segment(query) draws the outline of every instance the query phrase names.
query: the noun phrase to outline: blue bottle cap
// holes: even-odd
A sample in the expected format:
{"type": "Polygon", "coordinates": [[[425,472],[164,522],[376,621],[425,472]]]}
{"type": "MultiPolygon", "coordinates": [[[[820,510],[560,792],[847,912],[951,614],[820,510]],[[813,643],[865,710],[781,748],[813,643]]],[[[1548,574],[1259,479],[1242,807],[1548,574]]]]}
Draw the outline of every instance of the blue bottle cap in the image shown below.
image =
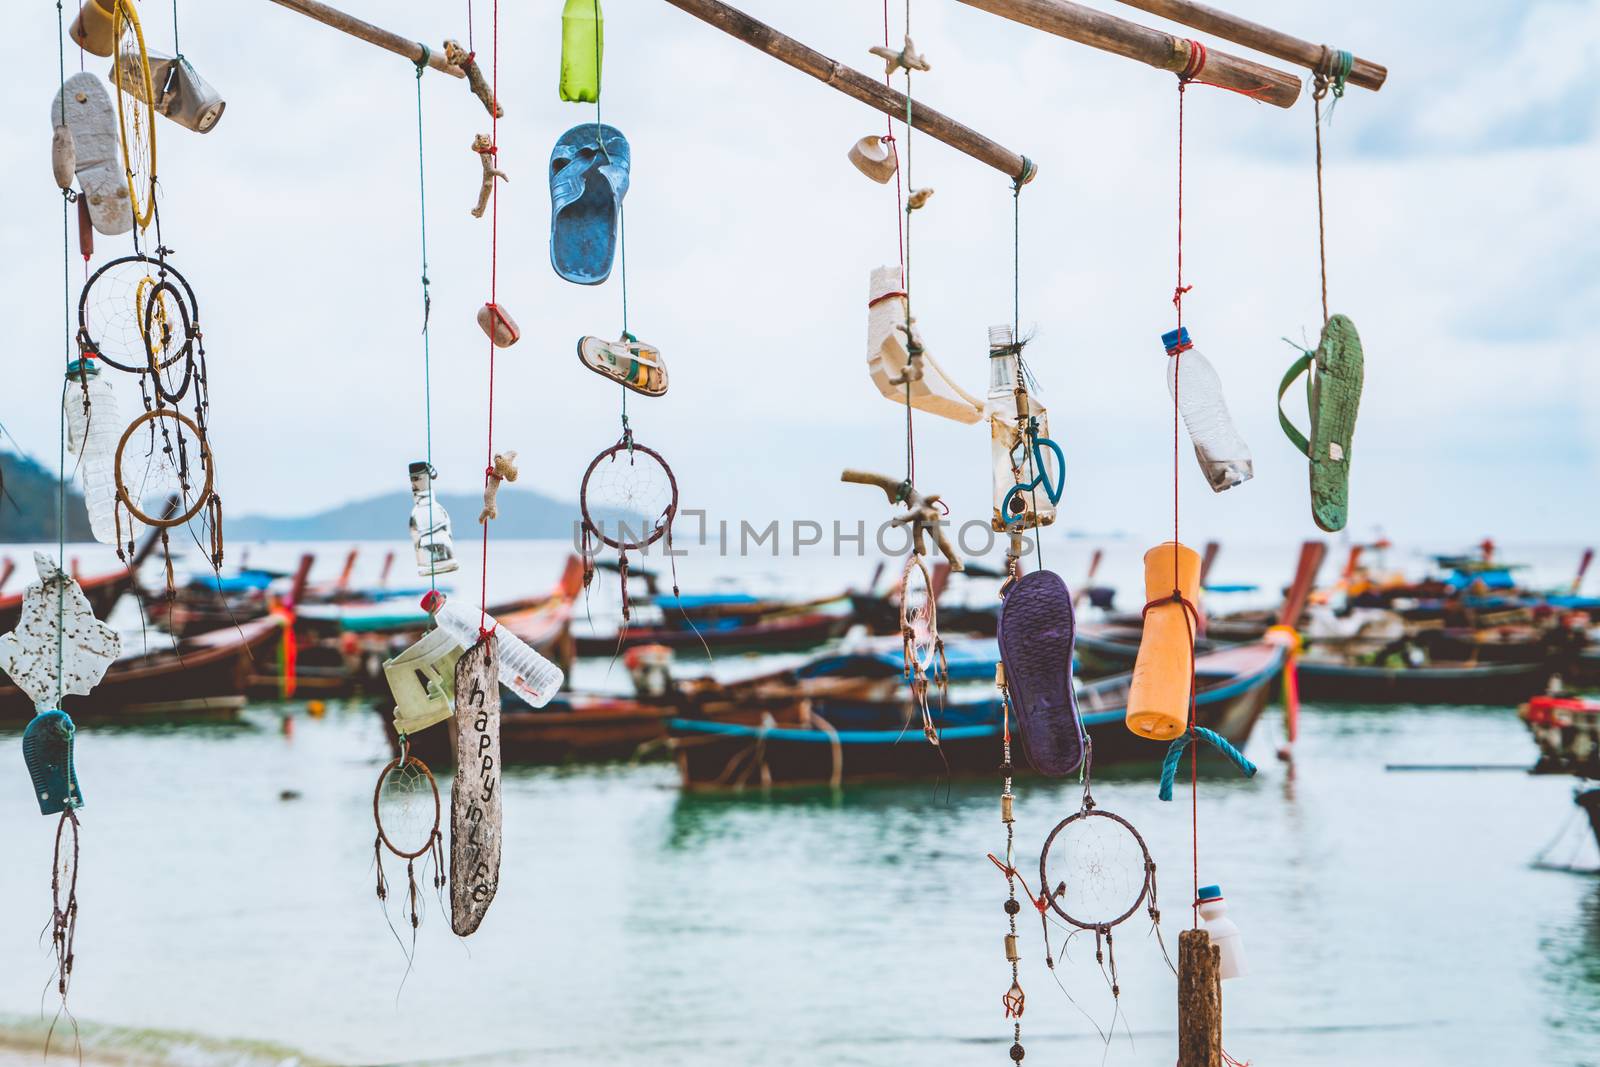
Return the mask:
{"type": "Polygon", "coordinates": [[[1197,896],[1200,902],[1223,899],[1221,890],[1219,885],[1204,886],[1199,888],[1197,896]]]}
{"type": "Polygon", "coordinates": [[[1162,334],[1162,342],[1164,349],[1170,350],[1178,345],[1187,345],[1191,343],[1189,333],[1186,327],[1180,327],[1179,329],[1162,334]]]}

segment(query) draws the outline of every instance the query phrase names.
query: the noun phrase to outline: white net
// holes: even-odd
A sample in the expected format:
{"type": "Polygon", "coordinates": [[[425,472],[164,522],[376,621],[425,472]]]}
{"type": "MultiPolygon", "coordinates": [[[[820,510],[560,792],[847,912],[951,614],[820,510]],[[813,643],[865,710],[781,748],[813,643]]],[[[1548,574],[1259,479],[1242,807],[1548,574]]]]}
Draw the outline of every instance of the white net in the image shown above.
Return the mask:
{"type": "Polygon", "coordinates": [[[676,485],[669,469],[657,453],[641,446],[618,445],[601,454],[587,472],[581,489],[580,502],[585,520],[604,544],[623,550],[638,549],[652,543],[665,534],[676,509],[677,499],[676,485]]]}
{"type": "Polygon", "coordinates": [[[1083,927],[1107,927],[1116,925],[1135,912],[1144,900],[1148,884],[1148,852],[1132,828],[1118,817],[1090,810],[1065,821],[1051,836],[1041,862],[1045,890],[1058,913],[1083,927]]]}

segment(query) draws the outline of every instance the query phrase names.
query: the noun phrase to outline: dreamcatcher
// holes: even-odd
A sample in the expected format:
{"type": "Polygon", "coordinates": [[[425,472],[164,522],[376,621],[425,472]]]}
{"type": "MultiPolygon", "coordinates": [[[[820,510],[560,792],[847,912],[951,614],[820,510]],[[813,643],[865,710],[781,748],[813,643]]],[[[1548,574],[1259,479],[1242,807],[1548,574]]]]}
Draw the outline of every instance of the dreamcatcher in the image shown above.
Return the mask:
{"type": "Polygon", "coordinates": [[[134,221],[141,232],[148,227],[155,213],[156,162],[155,93],[142,28],[131,0],[114,0],[113,23],[114,48],[112,78],[116,91],[121,149],[134,221]]]}
{"type": "Polygon", "coordinates": [[[930,683],[938,687],[942,699],[949,678],[944,645],[938,630],[937,615],[937,592],[933,589],[928,571],[920,556],[912,552],[907,558],[900,582],[900,618],[903,643],[904,676],[909,684],[915,704],[921,715],[924,735],[931,744],[939,745],[939,737],[929,707],[928,695],[930,683]]]}
{"type": "MultiPolygon", "coordinates": [[[[670,561],[673,557],[671,528],[678,508],[678,487],[672,470],[659,452],[634,442],[631,430],[625,429],[620,441],[599,453],[590,463],[581,482],[580,495],[585,589],[592,582],[595,571],[594,560],[601,544],[619,551],[618,567],[624,624],[631,618],[627,584],[629,551],[641,551],[662,538],[670,561]]],[[[676,598],[679,590],[673,561],[673,593],[676,598]]]]}
{"type": "Polygon", "coordinates": [[[424,878],[428,878],[427,865],[433,864],[432,884],[437,891],[446,884],[441,827],[442,808],[437,782],[429,768],[402,743],[400,755],[386,764],[380,773],[373,795],[373,809],[376,831],[374,846],[377,896],[381,903],[388,900],[389,886],[384,871],[384,850],[405,861],[407,878],[406,911],[413,932],[420,925],[421,907],[417,862],[422,861],[424,878]]]}
{"type": "MultiPolygon", "coordinates": [[[[171,250],[161,247],[153,257],[138,253],[111,261],[92,274],[79,297],[77,342],[83,357],[138,377],[144,409],[121,433],[113,463],[116,545],[120,559],[129,559],[140,527],[159,528],[166,560],[169,592],[174,588],[168,531],[202,517],[206,552],[213,568],[221,568],[223,553],[220,498],[216,492],[213,454],[208,437],[209,399],[206,356],[197,300],[188,280],[166,260],[171,250]]],[[[90,399],[85,385],[84,404],[90,399]]]]}

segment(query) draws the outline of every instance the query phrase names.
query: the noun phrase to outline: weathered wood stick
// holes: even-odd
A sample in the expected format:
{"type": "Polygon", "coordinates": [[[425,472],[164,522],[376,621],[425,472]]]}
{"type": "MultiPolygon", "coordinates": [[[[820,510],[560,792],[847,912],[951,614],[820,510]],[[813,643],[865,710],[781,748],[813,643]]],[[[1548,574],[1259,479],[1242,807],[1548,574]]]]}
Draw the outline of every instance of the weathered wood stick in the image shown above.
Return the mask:
{"type": "MultiPolygon", "coordinates": [[[[1324,46],[1311,43],[1192,0],[1121,0],[1125,4],[1168,19],[1257,51],[1316,71],[1324,62],[1324,46]]],[[[1386,66],[1356,57],[1347,81],[1351,84],[1374,91],[1381,89],[1388,74],[1386,66]]]]}
{"type": "MultiPolygon", "coordinates": [[[[1175,73],[1183,72],[1191,63],[1191,43],[1186,39],[1136,24],[1066,0],[960,0],[966,4],[1012,20],[1084,44],[1175,73]]],[[[1198,79],[1286,109],[1294,104],[1301,90],[1301,81],[1294,76],[1218,50],[1208,49],[1198,79]]]]}
{"type": "MultiPolygon", "coordinates": [[[[424,51],[423,47],[418,41],[408,39],[352,16],[315,0],[271,0],[275,3],[360,39],[405,57],[415,63],[421,61],[424,51]]],[[[448,62],[440,50],[428,50],[427,65],[433,69],[458,78],[466,76],[462,71],[448,62]]]]}
{"type": "MultiPolygon", "coordinates": [[[[886,115],[904,122],[907,116],[907,96],[828,57],[719,0],[667,0],[665,1],[886,115]]],[[[1009,178],[1026,184],[1038,173],[1036,164],[933,109],[913,101],[910,106],[912,127],[1004,173],[1009,178]]]]}
{"type": "Polygon", "coordinates": [[[1221,1036],[1220,950],[1210,942],[1209,932],[1199,929],[1181,931],[1178,937],[1179,945],[1178,991],[1179,1001],[1178,1067],[1223,1067],[1221,1036]]]}
{"type": "Polygon", "coordinates": [[[451,792],[450,889],[452,930],[462,938],[476,932],[496,894],[501,864],[502,827],[499,656],[494,638],[484,638],[464,653],[456,665],[455,690],[456,773],[451,792]]]}

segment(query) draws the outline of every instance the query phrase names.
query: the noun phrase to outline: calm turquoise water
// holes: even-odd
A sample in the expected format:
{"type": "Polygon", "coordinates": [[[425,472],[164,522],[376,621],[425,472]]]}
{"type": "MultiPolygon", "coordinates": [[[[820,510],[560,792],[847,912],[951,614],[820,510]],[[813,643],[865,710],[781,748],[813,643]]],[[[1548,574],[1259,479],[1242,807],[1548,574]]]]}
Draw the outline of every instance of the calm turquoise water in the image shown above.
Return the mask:
{"type": "MultiPolygon", "coordinates": [[[[280,733],[277,708],[251,709],[249,726],[158,731],[85,731],[78,746],[85,796],[78,965],[71,1003],[96,1048],[144,1045],[153,1031],[174,1031],[186,1062],[262,1062],[259,1041],[338,1062],[813,1064],[1001,1063],[1006,1061],[1003,881],[983,855],[1004,845],[993,785],[907,786],[766,799],[684,797],[669,765],[519,772],[506,779],[505,861],[499,895],[478,935],[459,942],[435,904],[424,919],[411,975],[373,896],[370,787],[386,754],[376,714],[353,704],[280,733]]],[[[1251,748],[1264,770],[1252,783],[1218,777],[1201,783],[1201,878],[1223,883],[1255,972],[1225,987],[1228,1050],[1257,1064],[1593,1063],[1600,1054],[1600,877],[1535,868],[1538,853],[1567,824],[1552,859],[1594,866],[1593,846],[1572,823],[1571,784],[1512,772],[1389,773],[1385,762],[1530,762],[1533,750],[1510,710],[1307,710],[1293,778],[1272,757],[1278,726],[1266,723],[1251,748]]],[[[1112,1000],[1090,954],[1077,947],[1057,969],[1079,1012],[1045,972],[1037,924],[1022,925],[1028,1061],[1168,1065],[1174,1060],[1175,984],[1144,924],[1128,923],[1118,943],[1123,1019],[1108,1051],[1090,1023],[1110,1024],[1112,1000]]],[[[0,792],[8,861],[0,867],[0,1009],[14,1027],[36,1020],[52,964],[37,935],[47,916],[51,821],[30,813],[26,791],[0,792]]],[[[1190,879],[1188,803],[1159,804],[1152,774],[1141,768],[1096,786],[1098,800],[1140,826],[1160,867],[1169,946],[1183,920],[1190,879]]],[[[1025,857],[1077,802],[1076,787],[1028,781],[1019,784],[1019,849],[1025,857]]]]}
{"type": "MultiPolygon", "coordinates": [[[[507,778],[501,891],[478,935],[461,942],[431,900],[410,971],[373,895],[371,789],[387,753],[376,712],[351,704],[313,721],[298,706],[249,708],[246,726],[155,730],[83,730],[77,750],[85,795],[78,960],[71,1000],[92,1054],[158,1053],[180,1064],[284,1062],[732,1064],[1005,1064],[1010,1037],[999,999],[1010,981],[1003,954],[1005,881],[983,856],[1004,846],[995,783],[931,784],[784,797],[728,799],[681,796],[669,764],[516,771],[507,778]],[[279,729],[283,712],[296,713],[292,737],[279,729]]],[[[1535,867],[1535,859],[1600,866],[1571,798],[1571,781],[1510,772],[1396,773],[1385,763],[1532,763],[1534,748],[1510,709],[1305,709],[1293,778],[1272,755],[1282,735],[1273,711],[1248,749],[1263,769],[1257,780],[1203,779],[1200,812],[1201,879],[1222,883],[1255,972],[1224,987],[1228,1051],[1255,1064],[1600,1064],[1600,877],[1535,867]]],[[[1123,1009],[1109,1050],[1095,1031],[1110,1026],[1114,1006],[1091,952],[1075,946],[1057,969],[1074,1007],[1045,970],[1038,923],[1022,924],[1026,1062],[1170,1066],[1175,1057],[1175,983],[1144,923],[1128,922],[1117,942],[1123,1009]]],[[[52,957],[39,935],[47,920],[53,824],[32,807],[12,735],[0,735],[15,775],[0,795],[5,857],[0,876],[0,1065],[10,1044],[35,1059],[52,957]]],[[[1167,944],[1174,947],[1191,887],[1188,791],[1159,804],[1153,766],[1099,781],[1096,798],[1140,827],[1159,866],[1167,944]]],[[[871,559],[690,560],[679,565],[687,591],[719,583],[821,594],[867,578],[871,559]]],[[[1019,864],[1032,867],[1047,831],[1078,806],[1077,786],[1025,780],[1018,785],[1019,864]]],[[[494,586],[509,595],[553,582],[563,545],[497,543],[494,586]]],[[[1294,547],[1228,546],[1216,577],[1277,587],[1294,561],[1294,547]]],[[[1535,564],[1534,581],[1556,582],[1570,573],[1575,547],[1506,550],[1535,564]]],[[[1143,543],[1110,543],[1102,578],[1132,590],[1143,543]]],[[[1069,542],[1052,551],[1052,565],[1076,585],[1092,545],[1069,542]]],[[[597,661],[580,666],[581,685],[625,687],[625,673],[597,661]]],[[[295,546],[254,546],[256,565],[292,564],[295,546]]],[[[322,545],[316,579],[336,574],[345,546],[322,545]]],[[[383,557],[369,545],[355,580],[367,581],[383,557]]]]}

